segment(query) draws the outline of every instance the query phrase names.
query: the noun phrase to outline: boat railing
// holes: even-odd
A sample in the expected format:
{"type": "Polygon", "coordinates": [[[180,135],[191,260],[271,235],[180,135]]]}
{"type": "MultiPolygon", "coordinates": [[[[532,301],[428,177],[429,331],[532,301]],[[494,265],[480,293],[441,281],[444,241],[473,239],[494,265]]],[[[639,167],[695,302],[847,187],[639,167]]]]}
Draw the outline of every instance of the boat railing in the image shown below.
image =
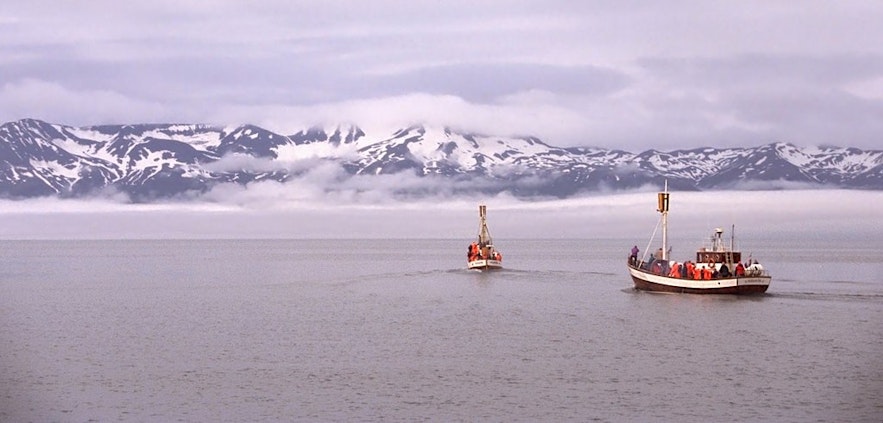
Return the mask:
{"type": "Polygon", "coordinates": [[[745,277],[763,277],[768,276],[768,272],[763,267],[756,264],[752,264],[745,268],[745,277]]]}
{"type": "MultiPolygon", "coordinates": [[[[628,266],[634,269],[659,276],[676,279],[685,279],[698,280],[692,277],[671,276],[669,273],[673,263],[682,264],[671,260],[636,260],[630,255],[627,260],[628,266]],[[661,267],[657,268],[655,262],[662,262],[661,267]]],[[[712,276],[709,280],[725,279],[737,277],[769,277],[769,273],[760,264],[754,263],[744,267],[744,274],[736,277],[735,273],[730,273],[726,276],[712,276]]],[[[697,263],[696,266],[701,269],[710,267],[705,263],[697,263]]],[[[715,266],[715,273],[717,273],[717,267],[715,266]]]]}

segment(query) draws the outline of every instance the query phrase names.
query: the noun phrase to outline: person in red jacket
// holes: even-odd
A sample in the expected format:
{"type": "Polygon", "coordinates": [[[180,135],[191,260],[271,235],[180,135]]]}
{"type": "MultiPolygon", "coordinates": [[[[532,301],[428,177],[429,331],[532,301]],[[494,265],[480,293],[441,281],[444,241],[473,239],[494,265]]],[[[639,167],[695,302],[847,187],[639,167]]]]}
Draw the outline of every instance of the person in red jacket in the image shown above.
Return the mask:
{"type": "Polygon", "coordinates": [[[668,276],[670,277],[679,278],[680,276],[680,266],[682,265],[677,262],[674,262],[671,268],[668,276]]]}
{"type": "Polygon", "coordinates": [[[686,264],[686,278],[689,279],[696,279],[695,274],[696,269],[694,265],[690,260],[686,264]]]}

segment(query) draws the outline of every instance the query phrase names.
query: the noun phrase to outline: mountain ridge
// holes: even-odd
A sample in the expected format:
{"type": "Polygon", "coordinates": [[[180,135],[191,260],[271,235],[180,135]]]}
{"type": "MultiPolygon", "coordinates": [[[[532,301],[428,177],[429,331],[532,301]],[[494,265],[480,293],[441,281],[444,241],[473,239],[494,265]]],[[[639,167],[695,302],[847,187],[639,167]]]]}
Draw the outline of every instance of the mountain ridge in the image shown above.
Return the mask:
{"type": "MultiPolygon", "coordinates": [[[[367,133],[357,125],[345,124],[305,128],[287,136],[250,124],[223,126],[200,124],[130,124],[75,127],[31,119],[24,119],[0,125],[0,198],[16,199],[51,196],[66,198],[86,196],[110,190],[126,193],[135,202],[183,196],[191,198],[224,183],[248,184],[263,181],[287,182],[309,171],[309,163],[322,162],[337,164],[348,177],[410,173],[422,178],[440,178],[450,184],[455,192],[511,193],[522,197],[567,197],[586,191],[635,189],[648,184],[661,185],[664,180],[675,190],[733,190],[750,188],[779,189],[795,186],[877,190],[883,189],[883,151],[831,146],[802,148],[781,141],[755,147],[723,148],[706,147],[668,151],[648,150],[639,153],[594,147],[557,147],[531,136],[497,136],[457,131],[447,127],[414,125],[383,134],[367,133]],[[238,167],[232,158],[243,158],[264,166],[238,167]]],[[[420,196],[419,190],[410,193],[403,187],[404,194],[420,196]]]]}

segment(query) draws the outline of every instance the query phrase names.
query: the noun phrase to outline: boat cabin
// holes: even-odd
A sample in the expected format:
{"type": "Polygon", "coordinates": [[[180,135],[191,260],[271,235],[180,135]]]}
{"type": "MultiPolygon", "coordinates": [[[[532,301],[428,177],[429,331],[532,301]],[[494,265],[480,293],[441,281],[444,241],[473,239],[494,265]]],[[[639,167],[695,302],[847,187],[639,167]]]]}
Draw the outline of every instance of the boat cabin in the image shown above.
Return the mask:
{"type": "Polygon", "coordinates": [[[741,262],[741,252],[732,250],[732,240],[731,243],[731,248],[727,248],[724,244],[722,237],[723,229],[717,227],[711,237],[711,248],[701,247],[696,254],[696,263],[736,263],[741,262]]]}
{"type": "Polygon", "coordinates": [[[711,262],[716,263],[736,263],[741,262],[741,252],[725,251],[707,251],[704,249],[700,249],[696,254],[696,263],[707,263],[711,262]]]}

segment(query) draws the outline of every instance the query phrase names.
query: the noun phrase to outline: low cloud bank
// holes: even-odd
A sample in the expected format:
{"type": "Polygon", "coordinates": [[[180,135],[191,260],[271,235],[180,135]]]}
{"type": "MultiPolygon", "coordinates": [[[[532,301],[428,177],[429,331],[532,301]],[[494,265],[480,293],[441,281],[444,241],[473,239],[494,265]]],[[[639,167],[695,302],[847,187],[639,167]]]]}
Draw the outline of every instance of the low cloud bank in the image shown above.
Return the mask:
{"type": "MultiPolygon", "coordinates": [[[[226,185],[211,193],[208,201],[154,204],[124,204],[108,200],[66,200],[46,199],[0,202],[0,215],[4,223],[0,229],[1,239],[176,239],[249,238],[473,238],[477,229],[477,204],[487,204],[492,233],[498,240],[522,238],[618,238],[648,240],[658,221],[654,191],[594,195],[562,200],[526,201],[504,194],[484,197],[443,195],[416,200],[396,200],[384,195],[389,193],[356,184],[330,194],[308,184],[298,187],[277,183],[262,183],[248,186],[226,185]]],[[[783,237],[798,240],[844,237],[877,242],[883,238],[883,211],[873,205],[883,204],[883,193],[870,191],[820,190],[795,191],[672,192],[670,224],[673,245],[692,245],[706,238],[716,226],[728,231],[733,224],[740,239],[783,237]]]]}
{"type": "Polygon", "coordinates": [[[207,169],[228,171],[244,169],[252,171],[265,172],[285,170],[291,178],[283,182],[266,180],[241,184],[226,183],[213,186],[208,192],[186,196],[200,202],[204,202],[270,209],[297,209],[346,204],[370,205],[397,204],[403,202],[432,202],[462,199],[471,201],[494,196],[501,192],[514,191],[525,197],[535,197],[542,187],[553,182],[537,176],[514,176],[496,175],[504,180],[472,176],[452,177],[440,175],[418,175],[414,170],[406,170],[391,174],[352,175],[338,162],[315,158],[286,162],[229,156],[207,169]]]}

